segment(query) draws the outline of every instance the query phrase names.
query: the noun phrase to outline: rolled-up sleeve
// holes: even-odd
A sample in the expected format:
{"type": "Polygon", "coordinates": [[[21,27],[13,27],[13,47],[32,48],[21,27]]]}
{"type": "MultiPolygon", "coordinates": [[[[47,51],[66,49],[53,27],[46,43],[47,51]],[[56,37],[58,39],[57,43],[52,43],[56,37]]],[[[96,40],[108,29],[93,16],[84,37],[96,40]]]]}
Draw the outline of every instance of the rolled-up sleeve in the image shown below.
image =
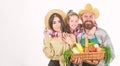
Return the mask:
{"type": "Polygon", "coordinates": [[[43,41],[44,44],[43,51],[48,58],[52,58],[54,55],[54,50],[52,46],[51,47],[50,39],[48,38],[44,38],[43,41]]]}

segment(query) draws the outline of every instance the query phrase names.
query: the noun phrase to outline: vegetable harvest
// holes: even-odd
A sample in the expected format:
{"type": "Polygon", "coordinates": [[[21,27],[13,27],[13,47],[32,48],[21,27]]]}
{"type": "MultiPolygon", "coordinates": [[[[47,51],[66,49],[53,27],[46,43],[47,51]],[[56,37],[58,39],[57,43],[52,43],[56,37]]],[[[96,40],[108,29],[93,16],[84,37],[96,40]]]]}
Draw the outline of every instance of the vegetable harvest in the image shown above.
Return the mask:
{"type": "MultiPolygon", "coordinates": [[[[106,46],[107,47],[101,46],[97,45],[99,44],[92,43],[88,43],[88,52],[105,52],[104,61],[105,59],[105,64],[108,64],[110,61],[112,57],[112,55],[110,47],[106,46]]],[[[68,65],[70,62],[71,53],[72,54],[83,54],[84,53],[84,49],[85,49],[82,45],[78,43],[74,43],[74,47],[71,49],[66,50],[64,53],[64,59],[66,63],[66,66],[70,66],[68,65]]]]}
{"type": "Polygon", "coordinates": [[[64,58],[67,66],[68,66],[68,64],[70,63],[70,59],[69,61],[71,54],[76,54],[83,53],[83,49],[82,45],[78,43],[74,43],[74,47],[71,49],[66,50],[64,53],[64,58]]]}

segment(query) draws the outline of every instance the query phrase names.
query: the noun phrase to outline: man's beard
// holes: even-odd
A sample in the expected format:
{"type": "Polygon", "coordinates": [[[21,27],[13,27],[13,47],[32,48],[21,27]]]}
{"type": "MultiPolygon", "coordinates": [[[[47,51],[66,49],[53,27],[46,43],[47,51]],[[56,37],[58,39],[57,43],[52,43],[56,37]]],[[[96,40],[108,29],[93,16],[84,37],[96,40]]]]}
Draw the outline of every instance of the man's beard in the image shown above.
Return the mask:
{"type": "Polygon", "coordinates": [[[93,22],[90,20],[86,20],[88,21],[83,22],[83,27],[86,29],[91,30],[94,26],[93,22]],[[88,22],[89,22],[89,23],[88,24],[88,22]]]}

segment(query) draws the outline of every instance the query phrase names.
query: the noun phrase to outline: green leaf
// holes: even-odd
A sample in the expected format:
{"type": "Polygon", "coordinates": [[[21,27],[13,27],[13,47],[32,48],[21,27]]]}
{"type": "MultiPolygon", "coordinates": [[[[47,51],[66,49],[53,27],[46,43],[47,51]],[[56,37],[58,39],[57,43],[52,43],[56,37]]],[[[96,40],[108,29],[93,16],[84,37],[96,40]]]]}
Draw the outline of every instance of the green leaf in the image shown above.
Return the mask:
{"type": "Polygon", "coordinates": [[[95,44],[94,42],[90,42],[92,43],[88,43],[88,46],[89,48],[95,44]]]}
{"type": "Polygon", "coordinates": [[[70,63],[69,59],[72,53],[73,53],[71,49],[69,49],[65,51],[63,55],[64,55],[64,59],[66,63],[66,66],[70,63]]]}

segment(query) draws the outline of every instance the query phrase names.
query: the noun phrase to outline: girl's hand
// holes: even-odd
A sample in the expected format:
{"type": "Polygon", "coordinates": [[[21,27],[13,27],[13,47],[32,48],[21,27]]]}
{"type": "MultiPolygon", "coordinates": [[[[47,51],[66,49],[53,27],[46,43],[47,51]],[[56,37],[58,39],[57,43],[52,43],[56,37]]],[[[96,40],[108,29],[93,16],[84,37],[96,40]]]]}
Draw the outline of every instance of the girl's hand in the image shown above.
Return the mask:
{"type": "Polygon", "coordinates": [[[73,44],[74,42],[71,37],[70,34],[66,33],[63,33],[62,36],[63,41],[65,41],[70,47],[71,49],[73,46],[73,44]]]}
{"type": "Polygon", "coordinates": [[[96,31],[96,27],[95,26],[89,31],[88,35],[94,35],[95,31],[96,31]]]}

